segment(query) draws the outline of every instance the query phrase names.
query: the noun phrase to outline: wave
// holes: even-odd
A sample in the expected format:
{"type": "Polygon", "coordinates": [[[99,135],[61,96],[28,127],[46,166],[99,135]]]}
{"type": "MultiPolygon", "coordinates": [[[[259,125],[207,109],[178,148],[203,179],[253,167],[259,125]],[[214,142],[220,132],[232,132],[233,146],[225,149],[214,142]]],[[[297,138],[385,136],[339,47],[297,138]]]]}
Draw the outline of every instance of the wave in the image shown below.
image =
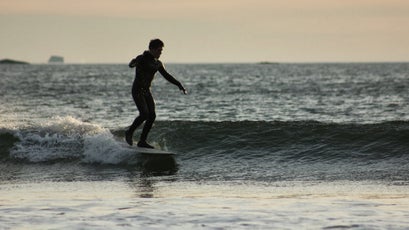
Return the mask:
{"type": "Polygon", "coordinates": [[[346,158],[381,159],[392,157],[399,157],[407,154],[409,135],[409,123],[400,121],[377,124],[352,124],[322,123],[314,121],[271,122],[253,121],[231,122],[200,122],[168,121],[161,122],[157,125],[153,135],[160,139],[166,139],[169,148],[174,148],[183,152],[189,152],[209,154],[218,152],[228,154],[244,155],[250,157],[254,155],[275,155],[279,152],[285,152],[285,158],[316,158],[320,159],[331,158],[342,159],[346,158]]]}
{"type": "Polygon", "coordinates": [[[110,131],[102,126],[81,121],[72,117],[57,117],[52,119],[47,123],[32,127],[14,130],[10,129],[3,129],[0,133],[0,139],[3,144],[1,150],[0,154],[3,160],[10,160],[22,162],[29,162],[33,163],[44,162],[69,161],[78,161],[86,163],[120,164],[127,158],[134,155],[132,151],[121,146],[120,142],[116,141],[110,131]]]}
{"type": "MultiPolygon", "coordinates": [[[[322,123],[314,121],[279,122],[246,121],[234,122],[173,121],[172,121],[157,121],[150,135],[149,139],[156,147],[176,152],[179,160],[195,162],[199,160],[203,162],[228,161],[232,160],[245,162],[258,161],[285,163],[315,163],[348,162],[373,163],[379,161],[399,163],[408,163],[409,135],[409,122],[399,121],[376,124],[354,124],[322,123]]],[[[4,129],[0,130],[0,159],[4,161],[10,160],[35,163],[39,162],[76,161],[83,163],[114,164],[135,164],[135,155],[133,149],[126,146],[123,141],[125,128],[122,127],[110,130],[99,125],[81,121],[72,117],[52,118],[48,123],[28,128],[4,129]]],[[[139,133],[135,133],[136,139],[139,133]]]]}

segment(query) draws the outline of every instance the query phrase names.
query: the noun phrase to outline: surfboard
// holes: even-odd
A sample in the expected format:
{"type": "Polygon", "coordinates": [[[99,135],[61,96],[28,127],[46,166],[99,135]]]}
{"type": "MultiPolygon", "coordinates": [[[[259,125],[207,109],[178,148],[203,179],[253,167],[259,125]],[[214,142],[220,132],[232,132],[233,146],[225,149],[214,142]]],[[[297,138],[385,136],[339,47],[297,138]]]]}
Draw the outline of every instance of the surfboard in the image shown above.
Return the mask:
{"type": "Polygon", "coordinates": [[[137,153],[148,155],[157,156],[167,156],[176,155],[175,153],[163,150],[158,149],[144,148],[138,147],[134,147],[137,153]]]}

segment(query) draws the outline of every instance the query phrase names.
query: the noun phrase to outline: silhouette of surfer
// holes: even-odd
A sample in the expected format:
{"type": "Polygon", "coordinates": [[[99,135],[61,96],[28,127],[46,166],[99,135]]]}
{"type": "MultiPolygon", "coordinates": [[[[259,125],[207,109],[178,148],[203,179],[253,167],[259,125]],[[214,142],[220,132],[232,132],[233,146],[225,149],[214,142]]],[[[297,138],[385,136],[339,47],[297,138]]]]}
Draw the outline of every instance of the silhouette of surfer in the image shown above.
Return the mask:
{"type": "Polygon", "coordinates": [[[129,145],[133,145],[133,135],[135,130],[144,122],[145,122],[137,147],[154,148],[149,144],[147,142],[147,137],[156,117],[155,108],[155,103],[150,90],[151,84],[152,81],[156,72],[159,71],[164,78],[171,83],[179,87],[179,88],[185,95],[187,92],[183,85],[170,74],[166,71],[162,63],[159,59],[165,44],[159,39],[152,39],[149,44],[149,50],[145,51],[130,61],[129,66],[131,68],[135,68],[135,77],[132,88],[132,96],[139,112],[139,116],[135,118],[132,124],[125,132],[125,137],[126,141],[129,145]]]}

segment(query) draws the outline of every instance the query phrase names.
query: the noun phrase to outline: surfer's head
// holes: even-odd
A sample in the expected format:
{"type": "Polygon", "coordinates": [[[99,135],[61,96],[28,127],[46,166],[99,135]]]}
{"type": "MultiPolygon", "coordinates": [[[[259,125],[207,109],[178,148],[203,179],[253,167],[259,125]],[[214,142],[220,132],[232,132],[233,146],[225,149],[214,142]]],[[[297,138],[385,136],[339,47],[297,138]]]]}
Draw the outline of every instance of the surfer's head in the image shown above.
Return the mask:
{"type": "Polygon", "coordinates": [[[150,41],[149,46],[149,50],[150,52],[155,58],[159,58],[162,52],[164,45],[164,43],[159,39],[154,39],[150,41]]]}

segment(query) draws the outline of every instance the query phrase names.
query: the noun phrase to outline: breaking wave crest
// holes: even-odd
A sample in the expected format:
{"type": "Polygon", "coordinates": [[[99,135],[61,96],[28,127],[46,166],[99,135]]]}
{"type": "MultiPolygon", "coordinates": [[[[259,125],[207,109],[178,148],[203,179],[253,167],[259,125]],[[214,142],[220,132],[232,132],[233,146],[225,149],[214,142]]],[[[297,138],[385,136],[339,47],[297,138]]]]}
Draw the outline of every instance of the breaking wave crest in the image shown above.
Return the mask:
{"type": "Polygon", "coordinates": [[[109,130],[98,125],[81,121],[72,117],[56,117],[46,123],[33,127],[20,130],[3,130],[0,135],[1,140],[5,142],[1,155],[5,158],[10,160],[37,163],[42,162],[69,161],[79,161],[87,163],[119,164],[132,154],[131,150],[123,147],[115,139],[109,130]]]}
{"type": "MultiPolygon", "coordinates": [[[[150,141],[158,148],[167,149],[178,153],[178,157],[182,160],[187,160],[200,158],[207,159],[259,159],[276,162],[297,161],[312,162],[367,161],[408,158],[409,140],[409,123],[400,121],[375,124],[349,124],[323,123],[312,121],[274,122],[246,121],[234,122],[171,121],[157,121],[150,135],[150,141]]],[[[120,164],[132,162],[131,158],[135,155],[133,150],[125,145],[123,141],[123,127],[112,130],[107,129],[99,125],[81,121],[72,117],[57,117],[44,124],[28,128],[12,130],[4,129],[0,131],[1,146],[0,151],[3,160],[10,160],[31,162],[78,161],[85,163],[120,164]]],[[[135,133],[136,139],[139,133],[135,133]]]]}

